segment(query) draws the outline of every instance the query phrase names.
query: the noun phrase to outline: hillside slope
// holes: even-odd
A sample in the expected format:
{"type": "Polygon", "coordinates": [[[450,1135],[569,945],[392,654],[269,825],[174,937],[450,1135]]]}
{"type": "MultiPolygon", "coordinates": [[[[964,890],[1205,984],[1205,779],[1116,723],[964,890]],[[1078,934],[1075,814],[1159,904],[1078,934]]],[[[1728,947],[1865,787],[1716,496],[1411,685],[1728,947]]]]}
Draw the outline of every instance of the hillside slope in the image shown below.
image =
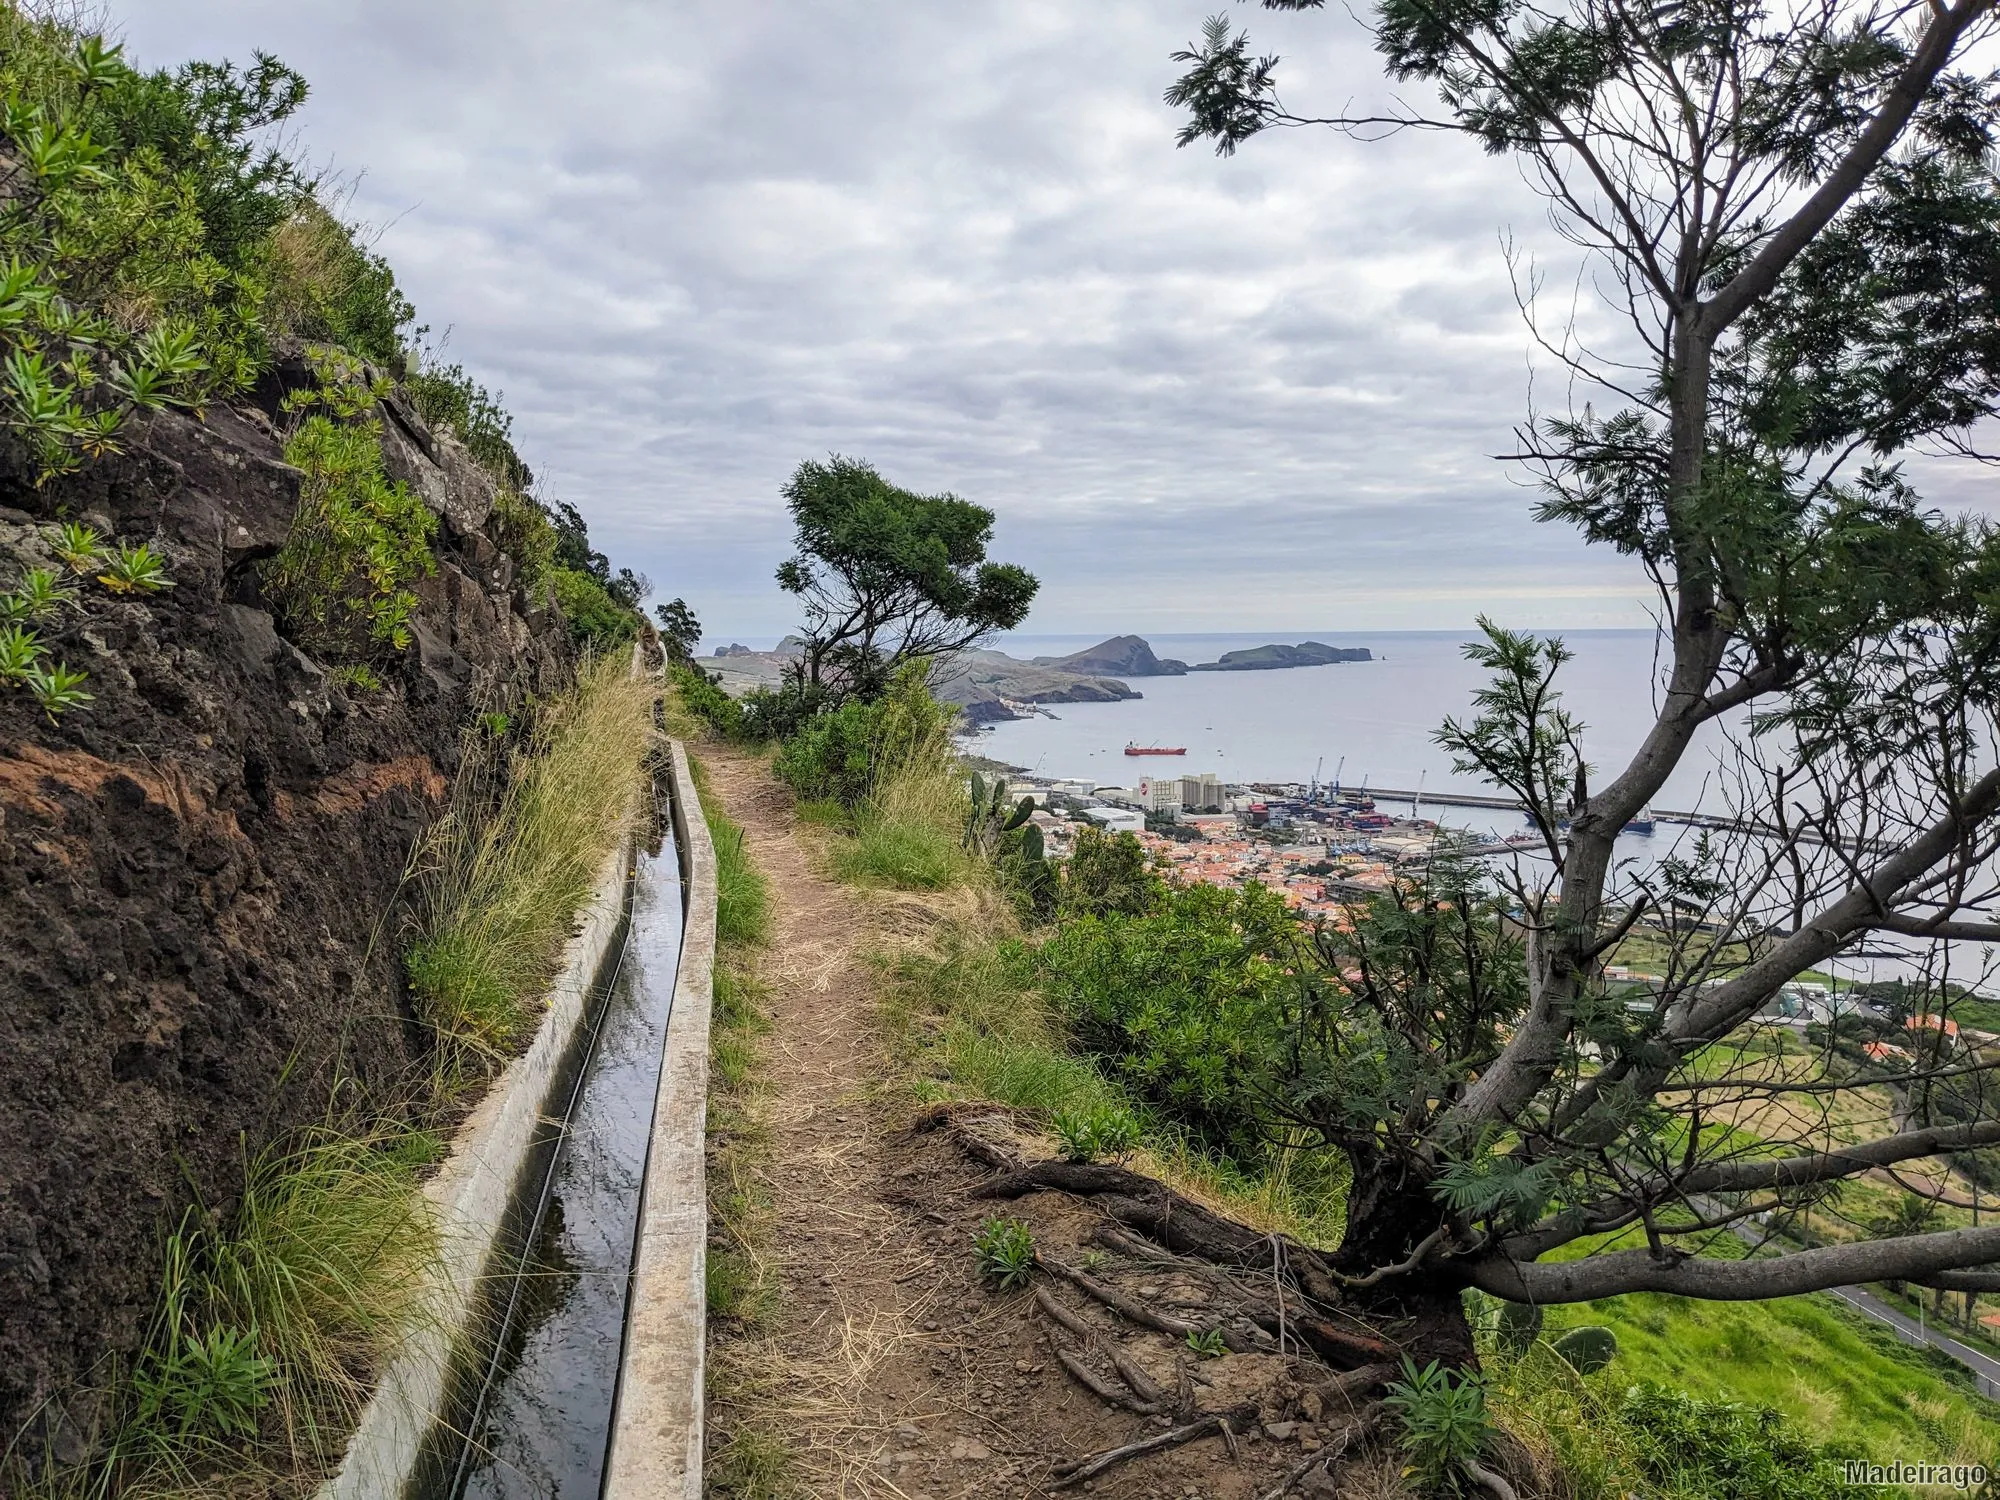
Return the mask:
{"type": "MultiPolygon", "coordinates": [[[[415,844],[443,805],[470,714],[551,685],[570,649],[561,620],[515,585],[515,565],[488,533],[495,487],[459,444],[393,403],[382,437],[386,462],[438,517],[434,575],[417,581],[412,643],[371,692],[324,668],[280,633],[260,585],[260,567],[283,545],[300,500],[301,472],[285,464],[272,418],[303,367],[281,360],[252,405],[210,408],[205,422],[163,411],[133,426],[124,451],[38,490],[27,471],[0,473],[0,590],[33,566],[57,568],[50,523],[65,517],[163,554],[172,588],[121,596],[81,578],[72,603],[39,628],[51,655],[85,671],[94,700],[50,720],[24,691],[0,691],[0,895],[9,935],[0,948],[0,1438],[1,1442],[68,1386],[99,1380],[141,1344],[158,1292],[161,1237],[190,1205],[224,1212],[264,1143],[324,1116],[344,1075],[346,1100],[394,1101],[423,1046],[403,1007],[395,899],[415,844]]],[[[54,1446],[75,1448],[93,1415],[86,1401],[54,1446]]]]}

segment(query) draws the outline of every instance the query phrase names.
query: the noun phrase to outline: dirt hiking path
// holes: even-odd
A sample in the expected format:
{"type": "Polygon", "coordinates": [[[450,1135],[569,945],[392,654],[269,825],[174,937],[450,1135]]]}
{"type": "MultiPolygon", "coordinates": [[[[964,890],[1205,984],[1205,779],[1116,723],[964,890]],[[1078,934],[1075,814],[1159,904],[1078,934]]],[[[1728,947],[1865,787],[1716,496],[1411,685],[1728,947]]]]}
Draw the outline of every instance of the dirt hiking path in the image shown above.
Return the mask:
{"type": "MultiPolygon", "coordinates": [[[[1003,1210],[969,1196],[987,1174],[941,1131],[913,1131],[917,1108],[897,1086],[877,1018],[878,977],[866,958],[884,942],[884,921],[909,907],[837,884],[823,873],[767,763],[726,746],[699,749],[721,803],[744,828],[747,853],[771,883],[773,928],[758,968],[772,1030],[761,1039],[760,1092],[753,1111],[770,1133],[761,1174],[771,1208],[764,1242],[777,1292],[775,1310],[757,1327],[711,1327],[710,1493],[748,1496],[893,1497],[909,1500],[1086,1493],[1143,1500],[1253,1500],[1317,1445],[1310,1423],[1277,1423],[1270,1438],[1253,1428],[1233,1462],[1215,1437],[1126,1464],[1072,1490],[1050,1489],[1052,1465],[1156,1433],[1168,1420],[1115,1411],[1063,1374],[1047,1322],[1026,1292],[990,1293],[977,1277],[971,1241],[982,1219],[1003,1211],[1031,1224],[1038,1247],[1075,1259],[1100,1220],[1095,1210],[1059,1194],[1039,1193],[1003,1210]],[[742,1481],[746,1443],[778,1443],[786,1452],[781,1477],[742,1481]]],[[[1248,1395],[1274,1416],[1297,1414],[1298,1388],[1273,1386],[1287,1371],[1267,1357],[1196,1361],[1207,1407],[1248,1395]]],[[[1075,1311],[1171,1389],[1189,1359],[1161,1334],[1133,1334],[1092,1303],[1075,1311]]],[[[1173,1297],[1172,1273],[1140,1267],[1144,1294],[1173,1297]]]]}

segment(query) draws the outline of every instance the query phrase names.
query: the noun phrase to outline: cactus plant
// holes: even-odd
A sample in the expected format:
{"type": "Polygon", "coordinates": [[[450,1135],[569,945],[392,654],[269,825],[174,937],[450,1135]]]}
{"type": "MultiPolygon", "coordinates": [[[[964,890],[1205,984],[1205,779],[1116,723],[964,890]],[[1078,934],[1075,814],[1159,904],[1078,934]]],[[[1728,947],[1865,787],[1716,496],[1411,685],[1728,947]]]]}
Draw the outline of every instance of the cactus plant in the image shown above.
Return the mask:
{"type": "Polygon", "coordinates": [[[1552,1348],[1581,1374],[1590,1374],[1605,1368],[1616,1355],[1618,1346],[1615,1334],[1607,1327],[1591,1325],[1574,1328],[1553,1341],[1552,1348]]]}
{"type": "Polygon", "coordinates": [[[976,772],[970,778],[971,806],[966,825],[964,844],[969,851],[988,857],[995,853],[1003,836],[1026,825],[1033,811],[1032,799],[1024,796],[1010,811],[1006,803],[1008,788],[1004,779],[996,778],[989,786],[982,775],[976,772]]]}
{"type": "Polygon", "coordinates": [[[1504,1302],[1499,1310],[1496,1333],[1500,1346],[1515,1354],[1525,1353],[1535,1342],[1540,1335],[1544,1316],[1541,1306],[1527,1303],[1504,1302]]]}

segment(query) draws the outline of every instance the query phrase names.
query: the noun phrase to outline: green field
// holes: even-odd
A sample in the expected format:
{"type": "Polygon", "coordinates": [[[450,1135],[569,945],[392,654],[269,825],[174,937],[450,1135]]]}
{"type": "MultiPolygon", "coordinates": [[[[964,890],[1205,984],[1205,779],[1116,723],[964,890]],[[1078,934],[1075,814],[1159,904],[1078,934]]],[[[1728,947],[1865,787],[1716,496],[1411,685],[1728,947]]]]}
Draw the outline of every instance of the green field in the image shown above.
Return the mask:
{"type": "Polygon", "coordinates": [[[1548,1311],[1545,1338],[1577,1325],[1600,1324],[1616,1333],[1620,1350],[1605,1378],[1620,1384],[1649,1380],[1703,1397],[1770,1406],[1784,1413],[1806,1433],[1852,1457],[1948,1459],[2000,1466],[2000,1406],[1978,1396],[1972,1375],[1942,1354],[1901,1344],[1891,1330],[1823,1294],[1755,1303],[1716,1303],[1663,1294],[1635,1294],[1548,1311]]]}

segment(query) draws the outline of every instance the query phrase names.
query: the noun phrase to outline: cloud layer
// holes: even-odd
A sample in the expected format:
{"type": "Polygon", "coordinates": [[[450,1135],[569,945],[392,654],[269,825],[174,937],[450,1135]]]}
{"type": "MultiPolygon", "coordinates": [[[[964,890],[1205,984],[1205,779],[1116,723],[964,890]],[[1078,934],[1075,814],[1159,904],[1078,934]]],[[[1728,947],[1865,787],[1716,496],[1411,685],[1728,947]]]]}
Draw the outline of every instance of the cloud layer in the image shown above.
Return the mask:
{"type": "MultiPolygon", "coordinates": [[[[302,145],[361,179],[354,202],[448,354],[507,397],[520,447],[555,492],[580,504],[605,548],[696,606],[714,637],[776,636],[790,614],[769,578],[787,543],[778,485],[800,459],[834,450],[868,457],[900,484],[975,497],[1001,513],[1000,552],[1044,577],[1034,630],[1462,626],[1481,608],[1526,625],[1641,623],[1640,582],[1619,563],[1527,518],[1530,498],[1495,460],[1529,401],[1527,346],[1501,242],[1548,251],[1541,207],[1508,167],[1455,140],[1410,136],[1373,144],[1307,132],[1260,137],[1230,161],[1171,144],[1177,118],[1159,99],[1204,11],[1159,0],[874,2],[386,0],[127,0],[119,16],[137,62],[274,51],[312,80],[302,145]]],[[[1284,53],[1288,92],[1333,106],[1385,97],[1359,26],[1336,11],[1291,19],[1246,11],[1261,43],[1284,53]]]]}

